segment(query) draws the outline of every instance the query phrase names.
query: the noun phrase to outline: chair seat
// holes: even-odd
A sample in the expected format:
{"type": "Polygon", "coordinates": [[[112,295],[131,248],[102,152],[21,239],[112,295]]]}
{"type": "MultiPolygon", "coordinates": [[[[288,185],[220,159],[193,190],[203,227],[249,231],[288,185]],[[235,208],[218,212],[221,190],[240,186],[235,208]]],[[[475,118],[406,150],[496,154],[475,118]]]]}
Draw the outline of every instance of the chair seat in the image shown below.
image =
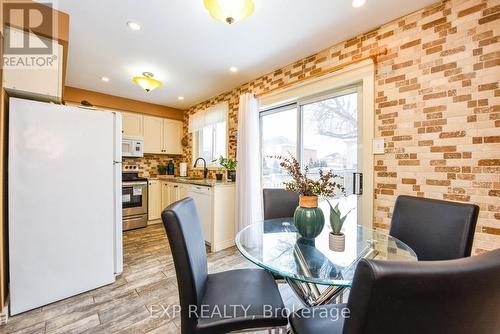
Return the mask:
{"type": "Polygon", "coordinates": [[[327,305],[307,308],[303,308],[290,315],[289,319],[293,332],[299,334],[316,334],[321,333],[338,334],[342,333],[344,319],[342,316],[342,310],[347,307],[346,304],[331,304],[327,305]]]}
{"type": "Polygon", "coordinates": [[[287,325],[287,315],[276,283],[273,277],[269,272],[259,269],[237,269],[208,275],[205,292],[202,303],[207,309],[203,312],[209,316],[200,318],[197,325],[197,333],[207,333],[214,334],[253,328],[272,327],[279,327],[287,325]],[[241,306],[248,308],[246,312],[241,306]]]}

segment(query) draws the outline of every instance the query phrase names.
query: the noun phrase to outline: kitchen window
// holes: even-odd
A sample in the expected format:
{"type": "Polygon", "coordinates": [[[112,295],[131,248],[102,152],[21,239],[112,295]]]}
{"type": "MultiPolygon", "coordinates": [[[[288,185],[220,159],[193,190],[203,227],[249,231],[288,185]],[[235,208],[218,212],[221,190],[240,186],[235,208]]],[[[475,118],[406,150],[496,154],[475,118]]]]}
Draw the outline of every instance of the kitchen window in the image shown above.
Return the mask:
{"type": "Polygon", "coordinates": [[[193,136],[193,148],[192,152],[193,156],[193,162],[196,158],[201,157],[205,159],[208,166],[215,166],[214,160],[222,156],[227,157],[227,120],[228,106],[227,102],[223,102],[207,109],[191,115],[189,121],[189,130],[193,136]]]}
{"type": "Polygon", "coordinates": [[[193,158],[201,157],[205,159],[208,165],[213,165],[212,161],[222,156],[226,156],[227,151],[226,144],[227,132],[226,130],[227,126],[225,121],[223,122],[219,122],[215,124],[207,126],[198,131],[195,135],[194,141],[193,158]]]}

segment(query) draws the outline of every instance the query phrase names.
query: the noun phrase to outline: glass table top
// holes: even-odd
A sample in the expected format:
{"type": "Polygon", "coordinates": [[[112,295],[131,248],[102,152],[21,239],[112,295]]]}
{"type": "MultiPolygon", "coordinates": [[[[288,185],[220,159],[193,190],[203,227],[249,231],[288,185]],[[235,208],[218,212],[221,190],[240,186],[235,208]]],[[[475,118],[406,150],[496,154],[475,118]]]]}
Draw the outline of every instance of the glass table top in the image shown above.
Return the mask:
{"type": "Polygon", "coordinates": [[[244,257],[259,266],[271,272],[286,278],[323,285],[351,286],[352,281],[357,264],[363,258],[404,261],[416,261],[417,257],[413,250],[403,242],[389,235],[353,223],[344,225],[343,232],[345,236],[345,250],[341,252],[336,252],[329,249],[329,230],[327,221],[321,234],[312,241],[301,238],[293,223],[293,218],[280,218],[253,224],[245,228],[236,235],[236,246],[244,257]]]}

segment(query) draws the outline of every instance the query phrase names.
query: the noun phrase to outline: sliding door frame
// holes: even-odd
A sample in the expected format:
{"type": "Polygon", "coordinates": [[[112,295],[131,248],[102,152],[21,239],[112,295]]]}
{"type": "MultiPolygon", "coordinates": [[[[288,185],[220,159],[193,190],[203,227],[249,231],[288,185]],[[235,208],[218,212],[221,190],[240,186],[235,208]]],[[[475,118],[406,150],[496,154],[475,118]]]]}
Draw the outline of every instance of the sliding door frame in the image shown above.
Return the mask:
{"type": "MultiPolygon", "coordinates": [[[[363,173],[363,199],[361,207],[361,224],[371,228],[375,219],[374,204],[374,169],[373,142],[375,130],[374,122],[375,112],[375,65],[372,60],[367,60],[325,76],[313,79],[304,83],[262,96],[261,101],[260,123],[262,124],[262,116],[275,112],[286,106],[297,105],[298,128],[297,141],[297,153],[301,152],[302,136],[301,131],[302,123],[300,118],[302,114],[299,109],[300,102],[311,101],[315,98],[322,98],[327,97],[329,93],[334,95],[353,87],[361,87],[361,94],[358,94],[358,105],[360,118],[358,122],[359,126],[358,135],[362,137],[358,139],[358,151],[361,150],[362,167],[358,167],[358,171],[363,173]]],[[[260,141],[260,150],[262,153],[262,132],[259,141],[260,141]]],[[[301,157],[297,154],[298,159],[302,162],[301,157]]]]}

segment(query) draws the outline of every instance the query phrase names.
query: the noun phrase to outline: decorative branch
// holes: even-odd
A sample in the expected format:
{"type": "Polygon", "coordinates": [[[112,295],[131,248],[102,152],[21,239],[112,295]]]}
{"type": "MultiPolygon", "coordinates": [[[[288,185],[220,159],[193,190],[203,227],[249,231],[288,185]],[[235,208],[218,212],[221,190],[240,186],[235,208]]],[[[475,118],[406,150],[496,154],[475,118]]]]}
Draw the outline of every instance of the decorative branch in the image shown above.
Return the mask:
{"type": "Polygon", "coordinates": [[[327,171],[326,174],[321,168],[319,171],[319,180],[314,180],[307,177],[309,170],[308,166],[304,167],[304,172],[301,171],[300,165],[296,158],[289,153],[288,157],[276,156],[271,156],[271,158],[280,160],[280,167],[286,170],[288,174],[292,177],[293,181],[289,182],[283,182],[286,190],[293,191],[298,193],[303,196],[314,196],[331,197],[337,194],[338,190],[342,192],[346,191],[342,185],[334,181],[335,178],[342,178],[339,176],[334,174],[332,170],[327,171]]]}

